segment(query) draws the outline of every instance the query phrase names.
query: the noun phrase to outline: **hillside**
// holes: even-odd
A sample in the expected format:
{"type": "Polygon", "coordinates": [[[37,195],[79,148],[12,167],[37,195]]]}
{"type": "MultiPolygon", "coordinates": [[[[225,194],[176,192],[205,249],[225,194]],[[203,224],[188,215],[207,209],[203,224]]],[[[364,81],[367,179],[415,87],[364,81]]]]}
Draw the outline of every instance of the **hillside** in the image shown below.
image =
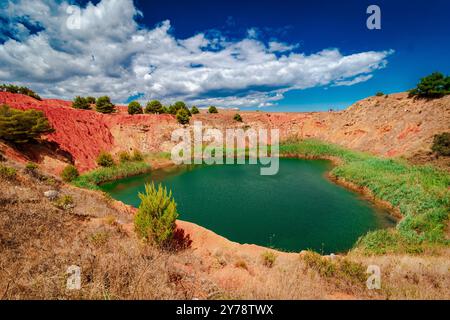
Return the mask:
{"type": "MultiPolygon", "coordinates": [[[[193,240],[191,248],[177,252],[170,252],[143,244],[136,236],[133,225],[134,209],[114,200],[100,192],[77,188],[63,183],[55,175],[69,162],[74,162],[81,171],[88,171],[96,166],[95,159],[101,150],[114,152],[136,149],[146,152],[170,151],[170,136],[173,129],[181,127],[172,115],[128,115],[122,106],[117,114],[105,115],[90,111],[72,109],[67,101],[48,99],[40,101],[18,94],[0,93],[0,102],[19,109],[35,108],[44,111],[55,130],[42,145],[26,145],[17,150],[1,142],[2,168],[15,168],[14,176],[6,170],[0,177],[0,252],[0,299],[37,298],[59,299],[63,298],[102,299],[308,299],[449,299],[449,248],[441,245],[425,248],[420,254],[400,252],[369,256],[356,249],[346,254],[324,257],[306,252],[286,253],[257,246],[234,243],[200,226],[182,221],[176,222],[193,240]],[[66,268],[73,263],[83,269],[83,289],[79,291],[65,290],[66,268]],[[366,270],[372,263],[383,269],[383,287],[378,292],[365,288],[366,270]],[[24,164],[31,160],[39,163],[39,170],[28,172],[24,164]],[[268,265],[263,256],[268,250],[276,255],[274,262],[268,265]],[[57,199],[50,199],[43,194],[55,190],[58,194],[57,199]]],[[[235,111],[222,111],[218,114],[201,113],[192,117],[207,126],[224,130],[231,127],[279,128],[282,140],[293,138],[315,138],[387,157],[406,157],[414,161],[426,161],[448,166],[446,158],[436,159],[428,154],[433,136],[450,128],[450,97],[430,101],[409,99],[404,93],[387,96],[367,98],[340,112],[276,113],[240,111],[244,123],[232,121],[235,111]]],[[[420,186],[420,174],[402,177],[420,186]]],[[[160,159],[149,159],[154,169],[160,159]]]]}
{"type": "Polygon", "coordinates": [[[450,278],[447,273],[450,267],[449,249],[443,248],[430,255],[419,256],[400,254],[396,255],[366,256],[357,252],[331,257],[294,253],[275,252],[276,259],[271,267],[266,265],[261,255],[269,249],[251,245],[240,245],[192,223],[177,222],[193,238],[192,248],[178,252],[168,252],[142,243],[133,231],[133,209],[100,193],[68,186],[39,171],[33,174],[25,173],[23,165],[7,162],[2,164],[16,168],[17,176],[8,178],[0,176],[0,252],[0,299],[245,299],[449,299],[450,278]],[[368,290],[365,286],[365,270],[369,264],[379,265],[383,271],[382,290],[368,290]],[[66,290],[66,270],[69,265],[78,265],[82,271],[82,290],[66,290]],[[56,200],[48,199],[43,193],[54,189],[59,195],[56,200]],[[71,203],[64,205],[58,199],[71,198],[71,203]]]}
{"type": "MultiPolygon", "coordinates": [[[[448,169],[449,163],[446,159],[436,159],[429,155],[430,148],[434,134],[450,130],[450,96],[433,100],[420,100],[408,98],[406,92],[387,96],[365,98],[343,111],[335,112],[281,113],[271,113],[251,111],[240,111],[244,123],[233,122],[234,111],[222,111],[218,114],[201,113],[192,117],[191,121],[202,121],[203,125],[223,130],[234,127],[253,128],[280,128],[280,139],[285,140],[289,138],[316,138],[356,150],[366,151],[377,155],[409,158],[414,162],[433,162],[448,169]]],[[[56,131],[48,136],[48,141],[56,143],[59,150],[70,158],[82,172],[94,168],[97,155],[103,150],[115,153],[125,150],[137,149],[146,152],[170,151],[173,144],[170,140],[171,132],[180,126],[173,115],[128,115],[124,108],[119,108],[121,112],[111,115],[100,114],[94,111],[78,110],[70,107],[71,102],[52,99],[36,100],[27,96],[0,92],[0,104],[7,104],[14,108],[23,109],[33,108],[43,110],[56,131]]],[[[50,155],[39,160],[50,171],[58,173],[64,164],[50,155]]],[[[27,161],[4,145],[0,149],[21,161],[27,161]]]]}

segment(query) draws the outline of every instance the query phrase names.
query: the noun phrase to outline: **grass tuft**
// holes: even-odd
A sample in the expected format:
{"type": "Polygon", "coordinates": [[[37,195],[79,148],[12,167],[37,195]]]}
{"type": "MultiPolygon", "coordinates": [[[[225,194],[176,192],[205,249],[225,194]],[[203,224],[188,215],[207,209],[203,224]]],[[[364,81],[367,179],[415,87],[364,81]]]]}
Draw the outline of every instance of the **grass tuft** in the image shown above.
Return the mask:
{"type": "Polygon", "coordinates": [[[272,268],[275,263],[277,257],[276,254],[270,251],[264,251],[261,256],[263,263],[263,265],[269,268],[272,268]]]}

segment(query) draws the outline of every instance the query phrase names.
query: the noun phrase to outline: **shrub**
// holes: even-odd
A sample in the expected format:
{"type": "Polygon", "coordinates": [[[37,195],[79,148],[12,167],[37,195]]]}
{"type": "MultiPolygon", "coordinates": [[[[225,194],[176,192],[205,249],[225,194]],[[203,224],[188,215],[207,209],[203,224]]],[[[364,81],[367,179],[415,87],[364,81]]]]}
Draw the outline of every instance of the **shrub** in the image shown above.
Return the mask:
{"type": "Polygon", "coordinates": [[[168,108],[168,113],[171,114],[176,115],[177,111],[176,107],[174,105],[170,105],[168,108]]]}
{"type": "Polygon", "coordinates": [[[340,260],[338,265],[339,271],[341,274],[343,278],[347,278],[347,280],[354,281],[361,283],[365,283],[366,279],[367,281],[367,277],[366,268],[360,263],[354,262],[348,259],[345,258],[340,260]]]}
{"type": "Polygon", "coordinates": [[[208,110],[208,111],[210,114],[217,113],[218,113],[218,111],[216,107],[214,106],[210,106],[208,110]]]}
{"type": "Polygon", "coordinates": [[[435,135],[433,140],[432,151],[437,153],[438,155],[443,156],[450,156],[450,132],[446,132],[439,134],[435,135]]]}
{"type": "Polygon", "coordinates": [[[106,167],[111,167],[115,165],[114,159],[113,158],[111,154],[106,152],[102,151],[97,158],[97,163],[99,166],[106,167]]]}
{"type": "Polygon", "coordinates": [[[431,99],[443,97],[444,96],[450,94],[450,76],[445,77],[441,72],[435,72],[423,78],[422,78],[415,88],[409,91],[410,96],[415,96],[421,98],[427,98],[431,99]]]}
{"type": "Polygon", "coordinates": [[[137,114],[142,114],[143,112],[142,106],[136,101],[133,101],[128,104],[128,114],[132,115],[137,114]]]}
{"type": "Polygon", "coordinates": [[[0,86],[0,92],[6,92],[22,94],[26,95],[38,100],[41,100],[41,97],[36,93],[32,90],[26,87],[22,86],[22,87],[10,84],[3,84],[1,85],[0,86]]]}
{"type": "Polygon", "coordinates": [[[270,268],[273,267],[274,264],[276,260],[277,256],[273,252],[269,251],[264,251],[261,256],[263,261],[263,265],[270,268]]]}
{"type": "Polygon", "coordinates": [[[366,269],[361,263],[354,262],[346,258],[341,258],[337,259],[337,257],[333,260],[328,257],[324,257],[319,254],[312,251],[307,251],[302,257],[303,260],[308,267],[318,272],[320,276],[325,277],[339,279],[358,284],[364,284],[367,278],[366,269]]]}
{"type": "Polygon", "coordinates": [[[177,111],[181,109],[185,109],[187,108],[185,103],[182,101],[178,101],[174,103],[174,107],[175,107],[177,111]]]}
{"type": "Polygon", "coordinates": [[[132,154],[132,161],[143,161],[144,159],[144,155],[139,150],[135,149],[132,154]]]}
{"type": "Polygon", "coordinates": [[[89,239],[92,243],[94,246],[99,247],[104,246],[108,241],[110,237],[110,235],[108,232],[100,231],[92,234],[89,238],[89,239]]]}
{"type": "Polygon", "coordinates": [[[89,96],[85,98],[87,102],[91,105],[92,104],[96,104],[96,98],[92,96],[89,96]]]}
{"type": "Polygon", "coordinates": [[[119,153],[119,161],[122,163],[126,162],[131,161],[131,157],[129,153],[125,151],[123,151],[119,153]]]}
{"type": "Polygon", "coordinates": [[[81,109],[85,110],[90,109],[90,104],[87,99],[80,96],[77,96],[74,100],[72,104],[72,107],[77,109],[81,109]]]}
{"type": "Polygon", "coordinates": [[[66,210],[74,207],[74,201],[72,196],[68,195],[64,195],[56,200],[55,202],[54,200],[54,205],[59,208],[63,210],[66,210]]]}
{"type": "Polygon", "coordinates": [[[115,105],[111,103],[110,98],[107,96],[101,96],[103,97],[99,97],[96,101],[96,111],[100,112],[101,113],[107,114],[115,112],[115,105]]]}
{"type": "Polygon", "coordinates": [[[241,116],[239,115],[241,114],[235,114],[233,118],[234,120],[238,122],[242,122],[243,121],[241,116]]]}
{"type": "Polygon", "coordinates": [[[0,177],[5,178],[3,179],[11,180],[15,178],[17,173],[17,170],[13,168],[1,165],[0,166],[0,177]]]}
{"type": "Polygon", "coordinates": [[[302,257],[304,261],[309,268],[313,269],[318,272],[321,276],[328,277],[335,275],[336,271],[336,267],[332,262],[331,260],[323,257],[319,254],[312,251],[307,251],[302,257]]]}
{"type": "Polygon", "coordinates": [[[185,109],[181,109],[177,112],[176,116],[177,120],[180,124],[188,124],[190,119],[189,114],[185,109]]]}
{"type": "Polygon", "coordinates": [[[175,222],[178,216],[176,205],[171,192],[164,188],[160,185],[156,188],[154,184],[145,184],[145,193],[139,193],[139,198],[141,199],[141,203],[135,217],[134,223],[135,225],[135,229],[139,236],[160,246],[165,246],[170,242],[173,237],[176,225],[175,222]]]}
{"type": "Polygon", "coordinates": [[[181,110],[183,110],[189,115],[187,116],[191,116],[191,111],[187,108],[186,104],[182,101],[178,101],[173,104],[174,105],[169,106],[168,113],[175,115],[181,110]]]}
{"type": "Polygon", "coordinates": [[[199,110],[196,106],[192,106],[191,110],[191,114],[199,114],[199,110]]]}
{"type": "Polygon", "coordinates": [[[382,92],[377,92],[376,95],[378,97],[384,96],[384,93],[382,92]]]}
{"type": "Polygon", "coordinates": [[[37,164],[32,162],[28,162],[25,167],[26,170],[34,171],[38,169],[38,165],[37,164]]]}
{"type": "Polygon", "coordinates": [[[37,169],[38,169],[38,165],[32,162],[28,162],[25,167],[25,172],[29,174],[35,174],[37,169]]]}
{"type": "Polygon", "coordinates": [[[158,114],[164,113],[163,107],[160,101],[156,100],[151,100],[153,101],[148,102],[145,108],[145,113],[149,113],[158,114]]]}
{"type": "Polygon", "coordinates": [[[50,133],[54,131],[51,127],[47,119],[44,115],[43,112],[32,109],[21,111],[23,110],[12,109],[6,105],[2,105],[0,108],[0,135],[1,139],[14,143],[19,144],[37,140],[39,139],[41,135],[50,133]]]}
{"type": "Polygon", "coordinates": [[[63,170],[61,174],[61,178],[66,182],[70,182],[76,179],[79,175],[79,173],[76,167],[72,165],[67,165],[63,170]]]}

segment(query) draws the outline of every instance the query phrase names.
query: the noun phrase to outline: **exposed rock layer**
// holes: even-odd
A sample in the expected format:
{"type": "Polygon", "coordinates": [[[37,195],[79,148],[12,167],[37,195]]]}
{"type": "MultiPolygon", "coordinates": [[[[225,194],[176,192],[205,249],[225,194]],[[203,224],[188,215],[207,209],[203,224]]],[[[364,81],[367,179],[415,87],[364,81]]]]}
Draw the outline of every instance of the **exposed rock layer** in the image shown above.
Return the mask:
{"type": "MultiPolygon", "coordinates": [[[[300,138],[316,138],[357,150],[365,151],[384,156],[403,156],[408,157],[429,152],[432,141],[435,134],[450,130],[450,96],[434,100],[420,100],[408,98],[406,92],[387,96],[366,98],[339,112],[275,113],[248,111],[239,111],[243,119],[243,124],[233,120],[234,111],[221,111],[217,114],[201,113],[193,116],[192,121],[201,121],[205,127],[217,128],[223,131],[228,128],[279,128],[281,140],[293,137],[300,138]]],[[[0,104],[7,104],[14,108],[23,109],[35,108],[44,111],[56,131],[47,137],[48,141],[57,143],[60,149],[70,154],[76,166],[82,171],[94,168],[97,155],[103,150],[115,153],[124,150],[138,149],[145,152],[169,151],[174,144],[170,140],[172,131],[180,126],[173,115],[127,115],[126,108],[120,107],[117,114],[105,115],[92,111],[72,109],[69,101],[46,99],[39,101],[25,95],[6,93],[0,93],[0,104]]]]}

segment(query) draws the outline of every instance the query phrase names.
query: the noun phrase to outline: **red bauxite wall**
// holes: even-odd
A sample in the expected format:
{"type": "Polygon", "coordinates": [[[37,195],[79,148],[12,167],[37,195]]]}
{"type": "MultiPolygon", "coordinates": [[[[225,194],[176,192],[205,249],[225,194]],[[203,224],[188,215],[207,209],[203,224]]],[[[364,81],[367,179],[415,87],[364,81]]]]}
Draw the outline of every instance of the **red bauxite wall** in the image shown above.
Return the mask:
{"type": "Polygon", "coordinates": [[[95,167],[95,159],[101,150],[109,151],[113,145],[114,141],[103,115],[93,111],[79,110],[71,108],[71,102],[54,99],[46,99],[39,101],[25,95],[6,93],[0,93],[0,103],[5,103],[14,108],[21,109],[33,109],[42,110],[49,120],[55,131],[46,138],[50,141],[53,141],[59,144],[60,148],[71,153],[77,166],[82,171],[95,167]]]}
{"type": "MultiPolygon", "coordinates": [[[[355,150],[365,151],[384,156],[408,156],[428,152],[435,134],[448,131],[450,120],[450,96],[433,100],[409,99],[407,93],[399,93],[381,97],[369,97],[357,102],[345,110],[338,112],[273,113],[239,110],[244,122],[240,123],[233,120],[234,110],[220,110],[218,114],[208,114],[204,111],[192,117],[192,121],[201,121],[204,127],[216,128],[224,132],[229,128],[274,128],[279,129],[281,140],[291,138],[314,138],[333,143],[355,150]]],[[[171,140],[172,131],[181,127],[173,115],[127,115],[126,107],[120,106],[118,113],[107,115],[88,110],[79,110],[71,108],[71,102],[55,99],[46,99],[39,101],[24,95],[0,92],[0,104],[5,103],[16,109],[38,109],[45,113],[56,132],[48,136],[48,140],[57,143],[62,150],[70,153],[80,171],[85,171],[96,167],[96,158],[102,150],[114,153],[138,149],[144,152],[170,151],[174,144],[171,140]]]]}
{"type": "Polygon", "coordinates": [[[42,110],[55,130],[52,134],[48,135],[47,140],[56,142],[62,150],[69,152],[74,158],[76,166],[82,171],[94,168],[96,166],[95,159],[101,151],[110,151],[114,145],[114,139],[109,128],[118,122],[129,123],[129,116],[125,114],[103,115],[94,111],[84,110],[79,110],[71,108],[71,102],[57,99],[45,99],[40,101],[24,95],[0,92],[0,104],[7,104],[13,108],[24,110],[25,109],[33,109],[42,110]]]}

